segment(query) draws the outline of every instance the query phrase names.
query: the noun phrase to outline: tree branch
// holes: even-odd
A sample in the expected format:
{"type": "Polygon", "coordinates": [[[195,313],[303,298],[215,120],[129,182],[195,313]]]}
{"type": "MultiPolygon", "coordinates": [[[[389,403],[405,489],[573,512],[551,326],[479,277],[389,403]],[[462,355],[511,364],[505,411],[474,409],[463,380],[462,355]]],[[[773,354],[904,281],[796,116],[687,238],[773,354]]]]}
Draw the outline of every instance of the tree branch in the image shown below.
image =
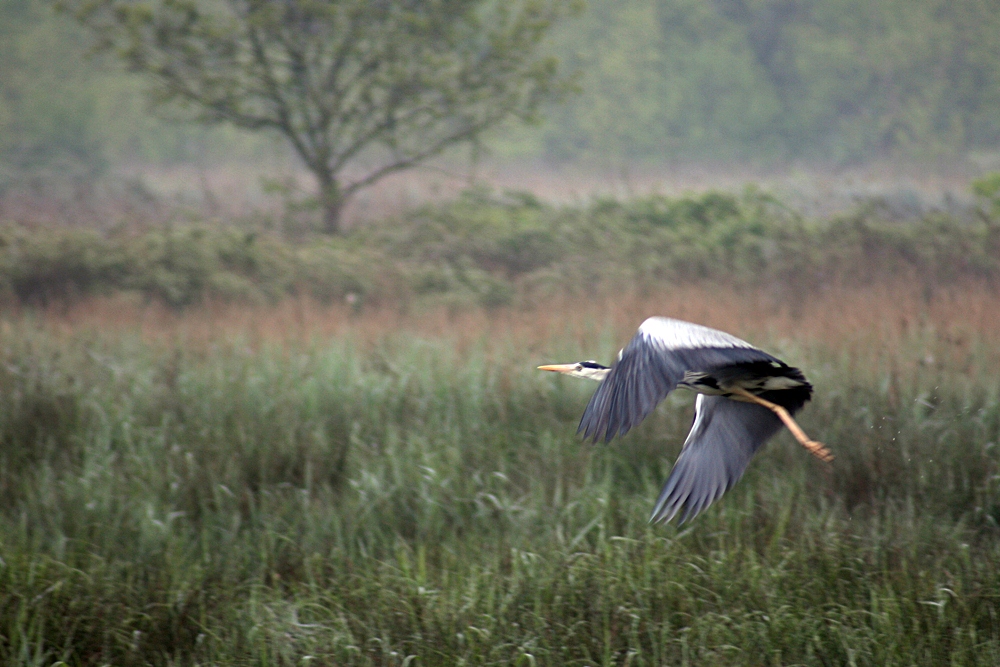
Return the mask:
{"type": "Polygon", "coordinates": [[[115,49],[134,71],[146,73],[153,80],[156,104],[179,102],[199,109],[202,121],[227,121],[245,129],[272,128],[280,131],[327,191],[327,229],[335,230],[339,208],[348,197],[387,175],[410,168],[457,143],[474,140],[503,119],[532,113],[542,100],[557,97],[561,83],[549,60],[538,54],[540,40],[571,0],[441,0],[435,2],[384,0],[60,0],[78,7],[77,19],[95,29],[106,49],[115,49]],[[384,159],[360,178],[341,189],[339,174],[370,152],[381,151],[384,159]]]}

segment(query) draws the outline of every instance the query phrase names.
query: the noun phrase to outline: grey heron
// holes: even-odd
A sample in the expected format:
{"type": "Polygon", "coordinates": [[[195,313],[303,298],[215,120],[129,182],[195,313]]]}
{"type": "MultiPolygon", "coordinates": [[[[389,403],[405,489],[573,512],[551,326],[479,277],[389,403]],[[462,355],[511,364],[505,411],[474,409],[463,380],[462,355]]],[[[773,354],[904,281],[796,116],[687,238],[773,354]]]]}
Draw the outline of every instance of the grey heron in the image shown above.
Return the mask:
{"type": "Polygon", "coordinates": [[[833,461],[832,453],[820,443],[809,438],[791,416],[811,398],[812,386],[800,370],[730,334],[693,323],[655,316],[644,321],[611,368],[593,361],[539,366],[539,369],[600,381],[582,416],[578,430],[586,438],[610,440],[617,435],[623,435],[640,422],[677,386],[697,392],[695,416],[690,432],[654,506],[650,522],[668,522],[683,509],[680,522],[688,521],[716,500],[740,479],[755,452],[784,425],[806,449],[825,462],[833,461]]]}

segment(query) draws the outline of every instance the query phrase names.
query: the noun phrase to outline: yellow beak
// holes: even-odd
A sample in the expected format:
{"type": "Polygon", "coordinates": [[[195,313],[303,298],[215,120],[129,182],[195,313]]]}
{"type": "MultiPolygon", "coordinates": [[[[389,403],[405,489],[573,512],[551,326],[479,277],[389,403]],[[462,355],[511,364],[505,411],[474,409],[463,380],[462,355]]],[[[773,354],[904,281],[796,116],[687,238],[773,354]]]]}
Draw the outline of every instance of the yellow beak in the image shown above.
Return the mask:
{"type": "Polygon", "coordinates": [[[536,369],[546,371],[553,371],[563,373],[568,373],[574,371],[577,365],[578,364],[572,363],[570,364],[559,364],[538,366],[536,369]]]}

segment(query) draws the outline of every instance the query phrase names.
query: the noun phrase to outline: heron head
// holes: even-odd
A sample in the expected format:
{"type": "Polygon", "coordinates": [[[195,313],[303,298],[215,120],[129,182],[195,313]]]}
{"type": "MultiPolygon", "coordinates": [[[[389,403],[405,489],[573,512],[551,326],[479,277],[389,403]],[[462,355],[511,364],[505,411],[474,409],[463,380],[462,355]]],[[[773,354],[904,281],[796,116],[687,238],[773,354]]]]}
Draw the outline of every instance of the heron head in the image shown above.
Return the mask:
{"type": "Polygon", "coordinates": [[[537,367],[539,370],[552,371],[557,372],[575,377],[585,378],[597,381],[602,381],[611,369],[592,360],[566,364],[545,365],[537,367]]]}

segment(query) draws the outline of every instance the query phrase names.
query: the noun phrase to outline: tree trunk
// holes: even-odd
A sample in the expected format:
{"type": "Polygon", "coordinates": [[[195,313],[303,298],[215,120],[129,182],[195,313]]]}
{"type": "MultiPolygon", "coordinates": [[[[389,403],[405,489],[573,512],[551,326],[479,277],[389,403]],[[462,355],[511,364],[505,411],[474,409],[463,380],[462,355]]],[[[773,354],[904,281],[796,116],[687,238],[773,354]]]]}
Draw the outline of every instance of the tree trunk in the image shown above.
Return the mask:
{"type": "Polygon", "coordinates": [[[321,172],[316,174],[319,183],[320,201],[323,213],[323,232],[329,235],[338,235],[342,232],[341,225],[341,219],[344,206],[346,200],[335,177],[331,173],[321,172]]]}

